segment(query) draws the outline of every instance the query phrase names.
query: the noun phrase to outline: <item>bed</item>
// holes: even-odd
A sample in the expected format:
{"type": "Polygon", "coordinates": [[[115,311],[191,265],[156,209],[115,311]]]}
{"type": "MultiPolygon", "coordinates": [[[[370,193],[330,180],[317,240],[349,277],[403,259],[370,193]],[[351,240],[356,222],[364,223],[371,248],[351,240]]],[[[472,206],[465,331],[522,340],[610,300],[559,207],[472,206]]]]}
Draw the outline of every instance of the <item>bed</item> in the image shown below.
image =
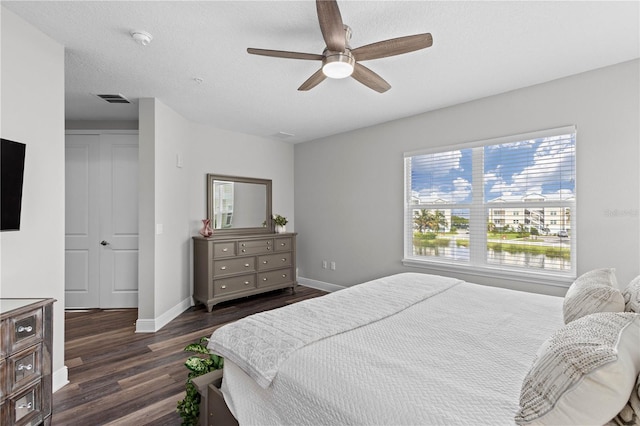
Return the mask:
{"type": "Polygon", "coordinates": [[[375,280],[320,297],[245,318],[215,330],[208,348],[226,358],[221,392],[230,411],[240,424],[339,425],[353,424],[382,425],[514,424],[514,416],[520,408],[522,387],[540,347],[554,332],[563,327],[563,298],[528,293],[478,285],[451,278],[417,273],[403,273],[375,280]]]}

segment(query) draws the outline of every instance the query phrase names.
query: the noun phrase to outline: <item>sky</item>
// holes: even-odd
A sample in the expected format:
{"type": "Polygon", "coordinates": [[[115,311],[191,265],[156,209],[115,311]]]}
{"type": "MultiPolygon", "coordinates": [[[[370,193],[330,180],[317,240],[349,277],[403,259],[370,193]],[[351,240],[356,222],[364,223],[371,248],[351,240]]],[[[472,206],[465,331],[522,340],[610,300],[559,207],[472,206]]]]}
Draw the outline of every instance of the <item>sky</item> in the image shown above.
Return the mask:
{"type": "MultiPolygon", "coordinates": [[[[475,148],[484,151],[484,168],[483,173],[485,202],[501,197],[514,201],[511,197],[523,197],[527,195],[539,194],[551,199],[571,197],[575,191],[575,134],[563,135],[475,148]]],[[[412,193],[417,194],[423,203],[439,198],[449,202],[466,204],[471,202],[472,176],[472,148],[415,156],[411,160],[412,193]]]]}

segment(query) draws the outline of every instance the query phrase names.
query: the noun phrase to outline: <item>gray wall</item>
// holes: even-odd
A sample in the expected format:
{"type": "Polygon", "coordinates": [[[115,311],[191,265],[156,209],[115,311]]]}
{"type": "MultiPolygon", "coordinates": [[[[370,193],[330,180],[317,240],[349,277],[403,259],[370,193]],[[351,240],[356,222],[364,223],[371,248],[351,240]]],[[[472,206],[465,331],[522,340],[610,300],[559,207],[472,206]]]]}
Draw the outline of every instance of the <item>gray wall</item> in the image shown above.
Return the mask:
{"type": "Polygon", "coordinates": [[[273,210],[293,219],[293,144],[222,130],[190,122],[157,99],[140,99],[139,130],[140,155],[139,160],[139,210],[140,214],[139,265],[139,317],[135,327],[138,332],[152,332],[158,330],[190,306],[192,290],[192,236],[197,235],[206,214],[206,174],[211,173],[273,179],[273,210]],[[178,156],[183,160],[179,168],[178,156]],[[157,232],[160,224],[163,232],[157,232]]]}
{"type": "Polygon", "coordinates": [[[0,233],[0,296],[7,298],[55,298],[53,337],[53,384],[54,390],[67,383],[67,370],[64,364],[64,307],[65,187],[64,80],[64,47],[4,8],[0,8],[1,24],[1,132],[3,138],[25,143],[26,149],[21,224],[21,231],[8,231],[0,233]]]}
{"type": "MultiPolygon", "coordinates": [[[[575,124],[577,128],[577,180],[578,274],[599,267],[615,267],[621,287],[639,274],[639,162],[640,158],[639,103],[640,60],[629,62],[387,123],[302,144],[295,145],[295,204],[300,276],[310,280],[347,286],[392,273],[414,270],[403,266],[403,153],[431,147],[442,146],[575,124]],[[322,259],[336,261],[336,271],[322,268],[322,259]]],[[[487,277],[456,275],[471,282],[560,295],[564,294],[565,288],[494,279],[487,277]]]]}

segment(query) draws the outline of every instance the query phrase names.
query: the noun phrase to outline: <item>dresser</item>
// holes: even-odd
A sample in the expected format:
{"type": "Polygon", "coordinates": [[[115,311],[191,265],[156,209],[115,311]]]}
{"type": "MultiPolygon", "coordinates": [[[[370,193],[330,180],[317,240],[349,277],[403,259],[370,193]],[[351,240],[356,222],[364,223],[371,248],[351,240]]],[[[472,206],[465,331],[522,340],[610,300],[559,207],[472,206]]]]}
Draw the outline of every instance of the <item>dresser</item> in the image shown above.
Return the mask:
{"type": "Polygon", "coordinates": [[[52,410],[52,319],[54,299],[0,299],[0,425],[50,425],[52,410]]]}
{"type": "Polygon", "coordinates": [[[215,304],[225,301],[288,287],[295,291],[296,281],[296,233],[281,233],[277,234],[237,235],[230,236],[224,235],[209,238],[193,237],[194,249],[194,301],[204,303],[210,313],[215,304]]]}

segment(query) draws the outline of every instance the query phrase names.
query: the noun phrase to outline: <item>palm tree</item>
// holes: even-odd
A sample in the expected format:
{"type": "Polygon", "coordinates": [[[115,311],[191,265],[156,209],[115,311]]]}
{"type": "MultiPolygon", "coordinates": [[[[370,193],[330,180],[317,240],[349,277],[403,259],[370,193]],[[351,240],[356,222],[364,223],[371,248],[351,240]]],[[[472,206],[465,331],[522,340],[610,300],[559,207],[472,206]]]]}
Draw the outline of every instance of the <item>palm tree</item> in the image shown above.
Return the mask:
{"type": "Polygon", "coordinates": [[[419,211],[414,211],[414,223],[415,227],[417,227],[419,232],[423,234],[424,230],[429,228],[429,220],[430,214],[427,209],[422,209],[419,211]]]}
{"type": "Polygon", "coordinates": [[[440,211],[441,210],[436,210],[434,214],[430,214],[430,219],[428,223],[428,228],[435,232],[440,231],[441,227],[446,228],[448,224],[445,217],[444,212],[440,211]]]}

